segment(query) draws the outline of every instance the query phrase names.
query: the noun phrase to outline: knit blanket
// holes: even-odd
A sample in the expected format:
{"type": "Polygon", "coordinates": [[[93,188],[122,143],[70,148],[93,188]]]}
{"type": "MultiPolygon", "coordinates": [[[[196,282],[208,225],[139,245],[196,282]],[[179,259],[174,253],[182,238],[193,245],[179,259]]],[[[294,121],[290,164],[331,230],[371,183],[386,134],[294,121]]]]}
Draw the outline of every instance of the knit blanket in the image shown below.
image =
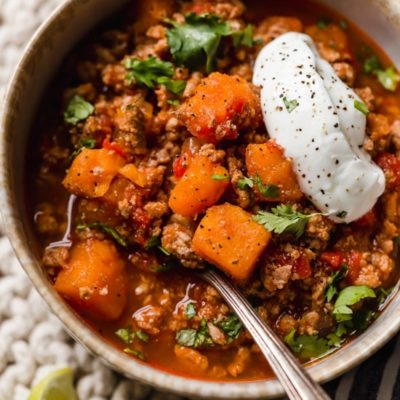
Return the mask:
{"type": "MultiPolygon", "coordinates": [[[[16,259],[7,238],[1,235],[0,240],[0,400],[26,400],[32,386],[51,371],[68,366],[74,371],[76,388],[80,400],[178,400],[180,397],[159,392],[145,385],[125,379],[102,364],[99,360],[92,357],[66,334],[57,318],[50,313],[47,306],[34,289],[16,259]]],[[[379,352],[357,368],[325,386],[331,397],[340,400],[353,399],[368,400],[376,399],[381,400],[400,399],[400,340],[395,338],[379,352]]],[[[0,0],[0,98],[3,97],[7,84],[20,56],[24,46],[38,26],[62,0],[0,0]]]]}

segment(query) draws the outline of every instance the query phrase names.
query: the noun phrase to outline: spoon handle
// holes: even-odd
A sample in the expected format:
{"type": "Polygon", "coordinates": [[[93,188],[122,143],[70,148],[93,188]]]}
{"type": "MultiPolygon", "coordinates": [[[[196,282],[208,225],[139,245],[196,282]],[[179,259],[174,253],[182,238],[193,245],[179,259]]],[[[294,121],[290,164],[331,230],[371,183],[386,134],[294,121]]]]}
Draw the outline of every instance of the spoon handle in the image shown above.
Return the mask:
{"type": "Polygon", "coordinates": [[[204,279],[213,285],[235,312],[254,339],[281,383],[290,399],[297,400],[311,400],[330,399],[322,387],[312,380],[310,376],[276,334],[268,325],[264,323],[251,305],[235,286],[224,276],[218,272],[212,269],[208,269],[200,274],[204,279]]]}

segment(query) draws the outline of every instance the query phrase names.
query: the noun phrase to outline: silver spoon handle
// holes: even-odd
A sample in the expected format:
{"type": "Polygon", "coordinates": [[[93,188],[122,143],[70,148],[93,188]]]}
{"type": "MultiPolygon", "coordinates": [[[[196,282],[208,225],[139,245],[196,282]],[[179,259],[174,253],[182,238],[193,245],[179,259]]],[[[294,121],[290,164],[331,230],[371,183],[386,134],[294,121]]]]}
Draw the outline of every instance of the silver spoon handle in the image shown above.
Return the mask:
{"type": "Polygon", "coordinates": [[[200,275],[214,286],[234,311],[252,336],[254,340],[257,344],[284,388],[289,398],[295,400],[311,400],[330,399],[321,386],[314,382],[310,376],[276,334],[268,325],[264,323],[251,305],[235,286],[226,277],[214,270],[208,269],[200,275]]]}

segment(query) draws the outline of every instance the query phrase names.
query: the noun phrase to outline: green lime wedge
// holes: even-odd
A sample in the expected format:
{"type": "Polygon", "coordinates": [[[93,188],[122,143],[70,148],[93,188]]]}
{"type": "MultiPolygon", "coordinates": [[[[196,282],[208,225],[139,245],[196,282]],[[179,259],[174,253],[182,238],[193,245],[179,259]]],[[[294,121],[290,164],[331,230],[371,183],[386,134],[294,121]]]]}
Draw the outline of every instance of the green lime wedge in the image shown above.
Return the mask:
{"type": "Polygon", "coordinates": [[[70,368],[65,368],[52,372],[42,379],[32,390],[28,399],[29,400],[78,400],[73,384],[73,374],[70,368]]]}

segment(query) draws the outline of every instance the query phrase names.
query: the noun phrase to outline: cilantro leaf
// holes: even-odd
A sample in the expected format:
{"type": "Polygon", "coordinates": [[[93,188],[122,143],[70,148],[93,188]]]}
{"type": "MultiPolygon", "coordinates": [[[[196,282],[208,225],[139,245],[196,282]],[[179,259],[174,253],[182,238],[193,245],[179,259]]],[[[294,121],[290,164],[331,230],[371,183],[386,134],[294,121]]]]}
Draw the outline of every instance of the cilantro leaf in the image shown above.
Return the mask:
{"type": "Polygon", "coordinates": [[[210,177],[214,180],[219,181],[228,180],[229,178],[229,176],[228,175],[218,174],[214,174],[210,177]]]}
{"type": "Polygon", "coordinates": [[[330,279],[330,283],[325,292],[326,301],[329,303],[338,292],[337,290],[337,286],[339,282],[347,276],[348,272],[348,266],[344,264],[339,271],[337,271],[332,275],[330,279]]]}
{"type": "Polygon", "coordinates": [[[370,74],[375,74],[378,80],[384,88],[388,90],[393,92],[397,90],[398,84],[400,81],[400,77],[396,69],[392,66],[388,68],[384,69],[380,60],[377,55],[373,55],[365,59],[363,68],[365,73],[370,74]]]}
{"type": "Polygon", "coordinates": [[[253,188],[254,184],[253,180],[249,178],[244,176],[245,177],[240,178],[237,182],[237,187],[242,190],[243,190],[247,187],[253,188]]]}
{"type": "Polygon", "coordinates": [[[84,139],[80,141],[78,147],[74,151],[69,157],[69,162],[73,162],[72,161],[75,157],[79,155],[83,148],[93,149],[96,145],[96,140],[91,138],[87,138],[89,139],[84,139]]]}
{"type": "Polygon", "coordinates": [[[348,286],[342,290],[339,294],[334,306],[333,314],[337,322],[341,322],[348,321],[352,319],[353,310],[349,306],[353,305],[366,298],[375,298],[376,296],[375,292],[370,288],[366,286],[348,286]]]}
{"type": "Polygon", "coordinates": [[[308,221],[311,217],[317,214],[306,215],[296,211],[289,205],[280,205],[270,210],[273,212],[259,211],[252,219],[261,225],[271,232],[274,232],[278,234],[287,233],[292,233],[298,240],[303,234],[308,221]]]}
{"type": "Polygon", "coordinates": [[[324,17],[317,20],[316,25],[319,29],[324,29],[328,27],[332,22],[332,20],[328,17],[324,17]]]}
{"type": "Polygon", "coordinates": [[[190,302],[190,303],[187,304],[185,308],[185,313],[188,319],[191,320],[195,315],[196,317],[196,309],[194,304],[190,302]]]}
{"type": "Polygon", "coordinates": [[[86,119],[93,113],[95,109],[92,104],[86,101],[80,96],[76,94],[71,99],[64,113],[64,121],[71,124],[76,125],[77,123],[86,119]]]}
{"type": "Polygon", "coordinates": [[[262,196],[266,197],[275,198],[279,197],[279,187],[275,185],[271,184],[264,185],[260,177],[256,176],[252,181],[256,184],[259,191],[262,196]]]}
{"type": "Polygon", "coordinates": [[[327,340],[323,338],[316,336],[300,335],[296,337],[296,332],[294,328],[284,339],[285,342],[299,358],[306,360],[311,358],[315,358],[321,356],[329,351],[330,347],[327,340]]]}
{"type": "Polygon", "coordinates": [[[220,20],[217,16],[207,14],[201,15],[191,13],[185,16],[185,24],[179,24],[171,20],[172,28],[166,30],[167,38],[171,53],[175,61],[179,65],[183,65],[191,69],[195,69],[205,64],[207,73],[211,71],[223,36],[228,36],[232,33],[229,24],[220,20]]]}
{"type": "Polygon", "coordinates": [[[149,335],[145,332],[141,330],[139,330],[135,332],[136,337],[143,342],[147,343],[149,340],[149,335]]]}
{"type": "Polygon", "coordinates": [[[292,112],[300,105],[298,101],[294,99],[295,100],[289,100],[285,97],[283,98],[283,102],[285,106],[285,107],[289,114],[290,113],[292,112]]]}
{"type": "Polygon", "coordinates": [[[161,245],[161,241],[160,236],[153,236],[145,243],[144,247],[146,250],[150,250],[151,249],[156,248],[164,254],[164,255],[169,256],[171,255],[171,253],[161,245]]]}
{"type": "Polygon", "coordinates": [[[133,355],[140,359],[144,361],[145,359],[145,357],[142,352],[129,348],[125,348],[124,347],[123,352],[133,355]]]}
{"type": "Polygon", "coordinates": [[[339,218],[345,218],[347,216],[348,212],[344,210],[342,211],[341,211],[335,215],[339,218]]]}
{"type": "Polygon", "coordinates": [[[364,72],[368,74],[374,73],[380,70],[382,70],[382,65],[379,59],[376,55],[372,55],[372,56],[367,58],[364,62],[363,67],[364,72]]]}
{"type": "Polygon", "coordinates": [[[180,346],[197,348],[203,346],[208,346],[213,344],[211,337],[210,338],[206,320],[202,319],[200,327],[198,330],[192,329],[187,329],[181,330],[176,333],[176,340],[180,346]]]}
{"type": "Polygon", "coordinates": [[[172,78],[174,74],[174,67],[172,63],[161,60],[153,56],[152,56],[145,60],[141,60],[137,58],[129,58],[124,60],[124,65],[127,70],[126,79],[129,85],[134,79],[137,84],[143,85],[151,89],[152,89],[156,86],[163,85],[172,93],[176,95],[181,96],[186,86],[186,82],[182,80],[173,80],[172,78]]]}
{"type": "Polygon", "coordinates": [[[345,324],[344,323],[340,323],[337,327],[335,331],[327,335],[328,343],[331,346],[338,347],[343,343],[344,339],[343,340],[343,335],[347,333],[347,328],[345,324]]]}
{"type": "Polygon", "coordinates": [[[128,327],[126,328],[122,328],[115,331],[115,335],[116,335],[127,344],[132,344],[135,336],[135,333],[133,332],[132,327],[128,327]]]}
{"type": "Polygon", "coordinates": [[[394,92],[397,90],[398,84],[400,80],[400,77],[398,73],[394,67],[390,67],[386,69],[378,71],[376,73],[378,80],[384,88],[390,91],[394,92]]]}
{"type": "Polygon", "coordinates": [[[238,338],[239,337],[243,327],[241,322],[236,315],[232,314],[225,319],[215,324],[229,337],[229,338],[233,340],[238,338]]]}
{"type": "Polygon", "coordinates": [[[76,228],[79,232],[88,228],[97,229],[101,231],[112,238],[121,246],[125,248],[128,246],[126,240],[113,228],[104,223],[94,222],[96,223],[86,224],[78,224],[76,228]]]}
{"type": "Polygon", "coordinates": [[[357,110],[366,115],[369,113],[369,110],[365,103],[362,102],[358,100],[355,100],[354,102],[354,106],[357,110]]]}
{"type": "Polygon", "coordinates": [[[233,43],[234,47],[241,47],[239,46],[252,47],[255,43],[256,45],[257,41],[253,39],[253,33],[254,29],[253,25],[249,24],[243,30],[232,33],[232,35],[233,43]]]}

